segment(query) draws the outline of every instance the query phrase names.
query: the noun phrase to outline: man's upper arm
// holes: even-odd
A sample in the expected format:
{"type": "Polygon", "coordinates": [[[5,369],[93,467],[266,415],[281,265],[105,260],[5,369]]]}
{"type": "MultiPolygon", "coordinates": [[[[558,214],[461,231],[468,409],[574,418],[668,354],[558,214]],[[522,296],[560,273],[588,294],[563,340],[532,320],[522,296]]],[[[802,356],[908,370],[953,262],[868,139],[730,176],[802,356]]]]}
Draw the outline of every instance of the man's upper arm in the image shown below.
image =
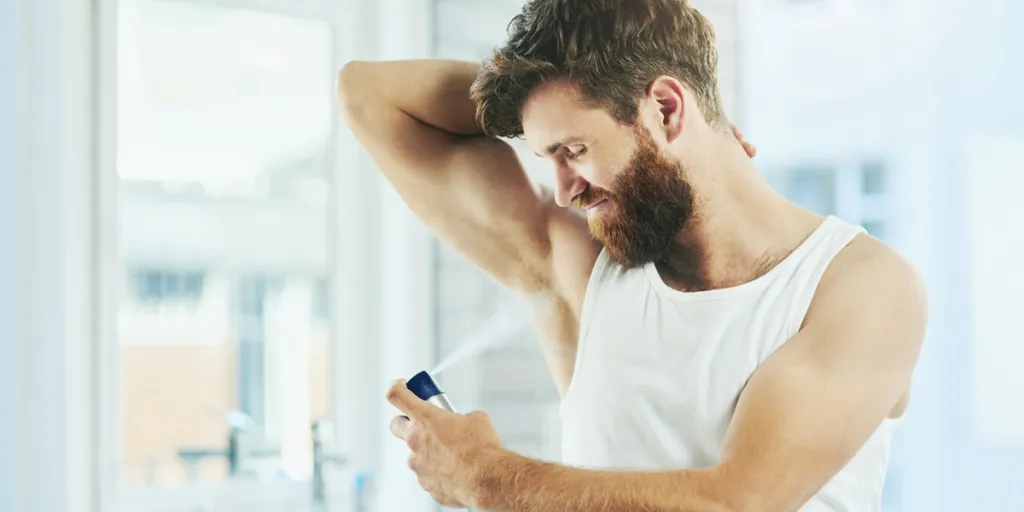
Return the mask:
{"type": "Polygon", "coordinates": [[[873,239],[861,236],[837,257],[822,280],[807,316],[805,327],[759,367],[742,393],[727,436],[725,451],[719,470],[733,490],[758,510],[796,510],[847,464],[886,417],[907,390],[924,335],[926,320],[925,293],[915,271],[908,263],[873,239]]]}
{"type": "Polygon", "coordinates": [[[514,150],[504,141],[480,136],[456,135],[426,124],[392,106],[362,103],[349,109],[348,114],[354,132],[385,176],[410,208],[440,238],[453,246],[486,272],[507,286],[524,291],[550,290],[556,286],[552,259],[555,245],[569,245],[568,252],[585,266],[590,250],[585,221],[569,219],[571,212],[557,209],[528,178],[514,150]]]}

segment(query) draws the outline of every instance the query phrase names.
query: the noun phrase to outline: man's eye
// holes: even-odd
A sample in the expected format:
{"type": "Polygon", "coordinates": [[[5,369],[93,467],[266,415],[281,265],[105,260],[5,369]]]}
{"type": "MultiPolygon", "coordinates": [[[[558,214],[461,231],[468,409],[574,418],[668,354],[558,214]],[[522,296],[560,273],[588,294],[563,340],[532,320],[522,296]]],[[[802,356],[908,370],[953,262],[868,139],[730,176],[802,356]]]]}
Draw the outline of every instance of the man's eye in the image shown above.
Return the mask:
{"type": "Polygon", "coordinates": [[[568,148],[568,158],[573,159],[578,157],[586,153],[587,148],[583,146],[572,147],[568,148]]]}

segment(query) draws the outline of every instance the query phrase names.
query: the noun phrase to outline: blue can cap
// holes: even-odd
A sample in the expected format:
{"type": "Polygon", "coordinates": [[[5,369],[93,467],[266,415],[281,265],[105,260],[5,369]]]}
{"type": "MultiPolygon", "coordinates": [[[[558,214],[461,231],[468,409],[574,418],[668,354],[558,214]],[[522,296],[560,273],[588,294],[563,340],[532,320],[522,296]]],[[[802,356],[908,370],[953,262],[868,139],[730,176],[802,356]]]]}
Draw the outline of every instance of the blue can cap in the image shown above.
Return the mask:
{"type": "Polygon", "coordinates": [[[432,377],[425,371],[421,371],[408,380],[407,384],[407,388],[415,394],[416,396],[425,401],[433,397],[443,393],[432,377]]]}

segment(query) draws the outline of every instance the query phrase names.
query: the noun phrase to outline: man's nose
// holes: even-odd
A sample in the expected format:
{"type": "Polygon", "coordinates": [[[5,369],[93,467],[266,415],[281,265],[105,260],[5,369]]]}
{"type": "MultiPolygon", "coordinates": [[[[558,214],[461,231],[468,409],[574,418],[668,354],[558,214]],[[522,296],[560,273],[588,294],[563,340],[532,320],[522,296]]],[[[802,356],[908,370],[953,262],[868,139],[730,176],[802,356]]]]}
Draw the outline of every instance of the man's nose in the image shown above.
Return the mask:
{"type": "Polygon", "coordinates": [[[556,172],[557,178],[555,199],[557,204],[562,207],[567,207],[571,205],[572,200],[584,192],[588,186],[588,182],[567,165],[559,165],[556,172]]]}

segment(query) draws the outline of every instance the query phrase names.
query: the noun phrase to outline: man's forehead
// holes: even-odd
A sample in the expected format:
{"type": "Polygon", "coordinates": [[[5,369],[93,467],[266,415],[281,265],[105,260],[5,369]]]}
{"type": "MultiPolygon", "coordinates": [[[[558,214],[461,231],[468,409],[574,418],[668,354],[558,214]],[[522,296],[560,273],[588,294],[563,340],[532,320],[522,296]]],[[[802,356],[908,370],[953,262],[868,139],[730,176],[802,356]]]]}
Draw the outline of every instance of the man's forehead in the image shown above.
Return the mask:
{"type": "Polygon", "coordinates": [[[614,120],[609,113],[586,103],[575,89],[566,82],[544,83],[532,92],[522,107],[522,124],[526,140],[537,154],[547,154],[559,146],[582,142],[607,125],[614,125],[614,120]]]}
{"type": "Polygon", "coordinates": [[[586,106],[581,95],[565,79],[557,79],[544,83],[531,91],[523,105],[521,113],[524,123],[533,120],[543,121],[559,118],[586,110],[586,106]]]}

